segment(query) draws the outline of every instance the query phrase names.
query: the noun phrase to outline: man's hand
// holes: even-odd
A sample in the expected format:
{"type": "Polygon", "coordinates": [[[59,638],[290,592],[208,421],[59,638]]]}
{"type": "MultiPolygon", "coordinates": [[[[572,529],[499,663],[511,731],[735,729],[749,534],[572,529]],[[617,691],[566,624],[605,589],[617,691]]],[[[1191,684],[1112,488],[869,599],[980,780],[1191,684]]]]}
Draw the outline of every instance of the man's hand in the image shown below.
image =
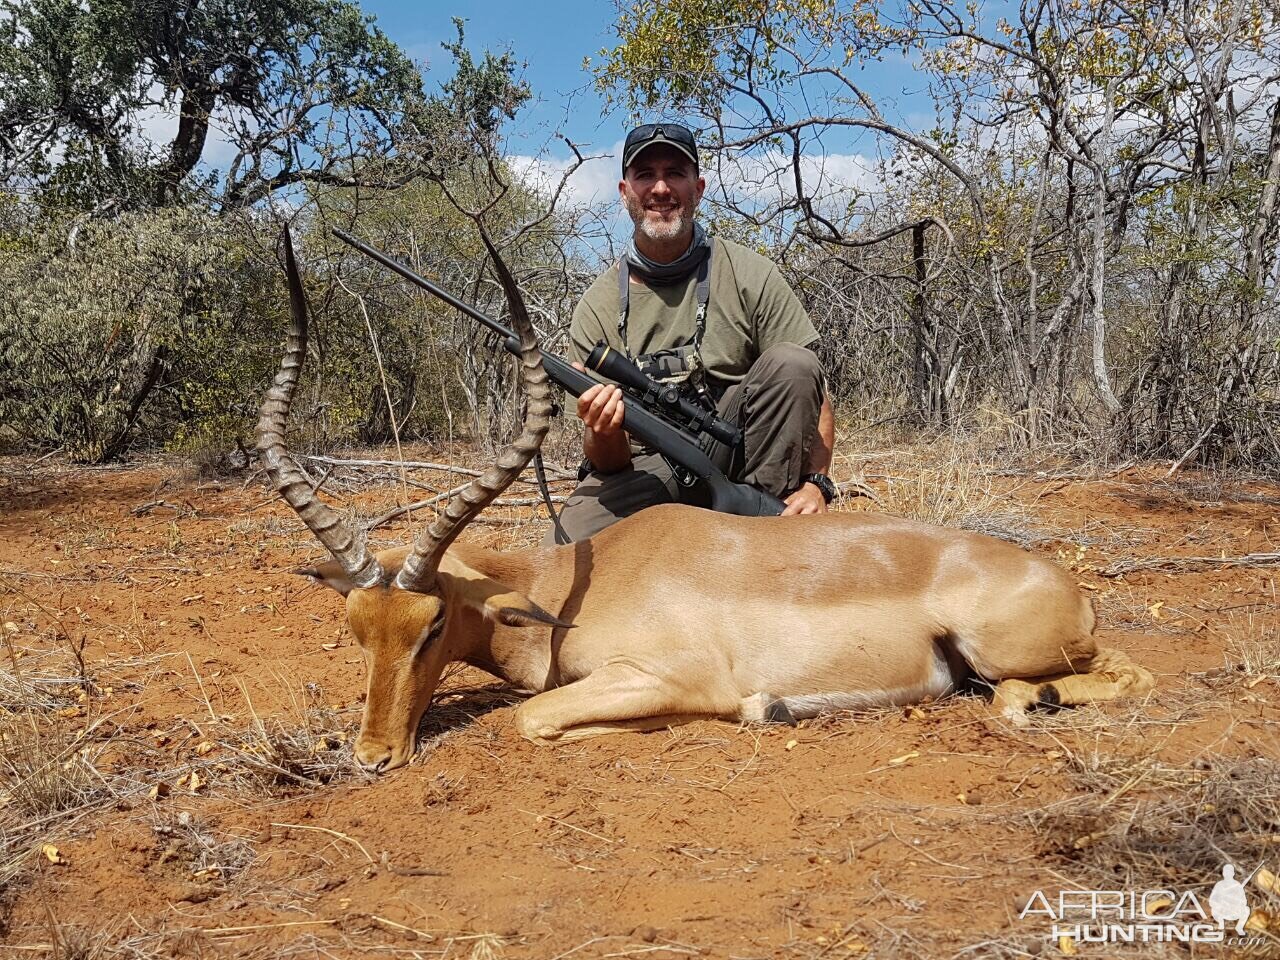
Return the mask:
{"type": "Polygon", "coordinates": [[[827,513],[827,504],[820,489],[812,483],[805,483],[784,500],[786,505],[782,516],[821,514],[827,513]]]}
{"type": "MultiPolygon", "coordinates": [[[[609,384],[598,384],[581,393],[577,403],[577,414],[586,427],[584,434],[584,453],[595,469],[605,473],[613,473],[626,468],[631,462],[630,441],[623,426],[624,418],[623,392],[619,387],[609,384]]],[[[574,362],[575,369],[585,372],[585,366],[574,362]]]]}
{"type": "MultiPolygon", "coordinates": [[[[579,396],[577,402],[577,415],[592,432],[600,439],[605,440],[621,431],[624,418],[623,391],[615,385],[601,383],[591,387],[579,396]]],[[[584,372],[586,368],[577,362],[572,367],[584,372]]]]}

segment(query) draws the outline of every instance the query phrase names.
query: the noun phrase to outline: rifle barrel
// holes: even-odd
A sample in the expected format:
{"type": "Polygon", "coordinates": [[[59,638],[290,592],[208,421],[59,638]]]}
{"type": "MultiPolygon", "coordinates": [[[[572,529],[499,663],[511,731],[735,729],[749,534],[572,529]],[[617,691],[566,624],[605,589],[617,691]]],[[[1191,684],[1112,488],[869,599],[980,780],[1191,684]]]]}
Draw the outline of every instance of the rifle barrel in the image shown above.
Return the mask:
{"type": "Polygon", "coordinates": [[[337,227],[332,227],[332,233],[341,240],[411,282],[421,287],[468,316],[484,325],[493,332],[505,338],[515,338],[514,332],[432,282],[422,277],[406,266],[337,227]]]}

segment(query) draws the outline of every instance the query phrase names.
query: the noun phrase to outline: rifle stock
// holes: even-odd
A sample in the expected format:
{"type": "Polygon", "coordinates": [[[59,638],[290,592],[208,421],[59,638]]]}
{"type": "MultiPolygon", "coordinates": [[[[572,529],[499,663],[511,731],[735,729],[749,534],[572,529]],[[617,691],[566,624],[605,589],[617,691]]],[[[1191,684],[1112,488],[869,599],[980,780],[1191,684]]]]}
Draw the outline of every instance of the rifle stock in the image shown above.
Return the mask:
{"type": "MultiPolygon", "coordinates": [[[[712,510],[743,516],[780,515],[785,505],[773,496],[748,485],[732,482],[714,464],[700,446],[686,435],[629,397],[624,406],[624,428],[640,441],[683,467],[708,486],[712,510]]],[[[520,355],[519,342],[511,330],[398,262],[335,226],[331,232],[341,240],[402,277],[452,306],[503,338],[504,348],[514,355],[520,355]]],[[[541,351],[545,370],[549,378],[567,392],[576,397],[601,382],[574,367],[562,358],[546,351],[541,351]]]]}

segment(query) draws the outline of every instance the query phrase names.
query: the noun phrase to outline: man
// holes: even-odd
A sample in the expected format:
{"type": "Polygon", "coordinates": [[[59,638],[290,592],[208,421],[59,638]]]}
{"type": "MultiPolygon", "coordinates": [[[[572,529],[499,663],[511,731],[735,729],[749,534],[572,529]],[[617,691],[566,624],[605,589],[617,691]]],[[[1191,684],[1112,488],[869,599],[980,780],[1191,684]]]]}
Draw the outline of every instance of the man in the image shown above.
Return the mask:
{"type": "MultiPolygon", "coordinates": [[[[599,340],[627,354],[654,378],[679,382],[744,430],[744,442],[733,450],[713,440],[704,445],[712,459],[732,480],[749,484],[785,499],[785,515],[824,513],[836,490],[827,476],[834,442],[834,422],[818,359],[810,348],[819,337],[798,299],[769,260],[730,241],[709,238],[693,217],[705,189],[694,134],[680,124],[660,123],[635,127],[625,140],[619,194],[636,227],[624,258],[597,279],[576,306],[571,327],[572,353],[578,367],[599,340]]],[[[686,487],[661,455],[633,446],[623,427],[624,403],[620,388],[603,383],[581,394],[576,411],[584,426],[585,476],[562,510],[560,521],[570,541],[582,539],[647,506],[672,501],[705,505],[695,488],[686,487]]]]}

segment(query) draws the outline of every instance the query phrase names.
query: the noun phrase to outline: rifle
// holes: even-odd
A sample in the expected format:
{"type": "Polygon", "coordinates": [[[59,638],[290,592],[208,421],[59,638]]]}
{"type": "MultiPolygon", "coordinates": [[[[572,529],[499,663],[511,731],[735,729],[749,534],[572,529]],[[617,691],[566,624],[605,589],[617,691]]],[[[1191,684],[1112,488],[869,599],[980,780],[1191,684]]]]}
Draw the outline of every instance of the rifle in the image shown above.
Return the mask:
{"type": "MultiPolygon", "coordinates": [[[[596,368],[605,367],[611,377],[624,377],[620,382],[631,401],[624,405],[624,428],[633,436],[684,469],[710,490],[711,510],[743,516],[779,515],[785,505],[772,495],[745,484],[732,482],[716,467],[689,431],[710,433],[717,439],[733,439],[737,428],[716,417],[694,409],[673,390],[653,381],[618,352],[598,349],[592,351],[596,368]],[[667,411],[667,417],[683,420],[684,425],[674,424],[650,407],[667,411]]],[[[513,355],[520,356],[519,340],[512,331],[395,260],[340,229],[332,228],[333,234],[347,244],[485,326],[503,339],[503,347],[513,355]]],[[[575,397],[601,382],[583,373],[558,356],[542,350],[543,365],[550,380],[575,397]]]]}

